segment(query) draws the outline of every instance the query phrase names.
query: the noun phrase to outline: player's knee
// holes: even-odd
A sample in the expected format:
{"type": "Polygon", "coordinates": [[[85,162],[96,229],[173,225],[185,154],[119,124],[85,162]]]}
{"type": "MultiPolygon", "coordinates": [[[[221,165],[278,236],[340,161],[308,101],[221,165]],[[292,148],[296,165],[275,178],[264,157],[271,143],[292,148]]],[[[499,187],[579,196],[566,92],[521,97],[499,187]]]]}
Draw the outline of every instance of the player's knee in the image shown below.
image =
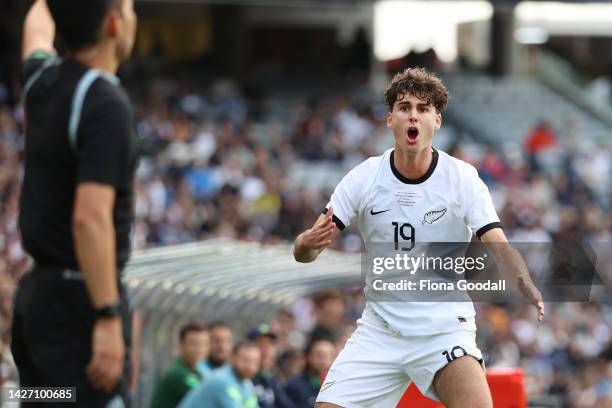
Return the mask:
{"type": "Polygon", "coordinates": [[[331,403],[323,402],[318,402],[315,404],[315,408],[343,408],[342,406],[331,403]]]}

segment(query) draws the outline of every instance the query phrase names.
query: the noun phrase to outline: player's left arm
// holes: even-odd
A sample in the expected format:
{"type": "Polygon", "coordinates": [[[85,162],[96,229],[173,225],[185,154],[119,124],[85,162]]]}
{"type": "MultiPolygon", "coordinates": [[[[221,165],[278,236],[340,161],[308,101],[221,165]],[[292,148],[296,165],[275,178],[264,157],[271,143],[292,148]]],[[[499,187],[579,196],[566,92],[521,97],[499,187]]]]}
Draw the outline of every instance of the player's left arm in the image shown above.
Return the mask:
{"type": "Polygon", "coordinates": [[[501,228],[493,228],[481,235],[480,240],[486,244],[488,250],[492,253],[497,265],[504,275],[516,280],[516,284],[523,294],[536,309],[537,313],[538,321],[542,321],[544,313],[544,305],[541,293],[536,287],[531,278],[526,265],[520,253],[511,246],[501,228]]]}

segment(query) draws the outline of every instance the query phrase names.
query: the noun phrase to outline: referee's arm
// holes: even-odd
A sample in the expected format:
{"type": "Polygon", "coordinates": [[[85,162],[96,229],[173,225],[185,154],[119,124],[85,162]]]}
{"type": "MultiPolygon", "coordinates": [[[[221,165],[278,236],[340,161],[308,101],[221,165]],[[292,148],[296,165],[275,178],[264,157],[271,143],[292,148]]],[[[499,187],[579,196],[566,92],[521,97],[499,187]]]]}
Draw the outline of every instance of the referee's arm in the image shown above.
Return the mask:
{"type": "Polygon", "coordinates": [[[78,184],[73,215],[73,231],[76,250],[80,268],[84,274],[85,282],[93,304],[96,309],[119,300],[117,281],[115,246],[115,231],[113,221],[113,209],[115,198],[115,189],[111,186],[93,182],[86,182],[78,184]]]}
{"type": "MultiPolygon", "coordinates": [[[[113,209],[116,193],[114,187],[96,182],[83,182],[78,184],[76,193],[72,225],[76,253],[90,298],[95,309],[119,301],[115,246],[115,230],[113,222],[113,209]]],[[[123,344],[121,318],[117,317],[96,320],[93,335],[93,356],[87,368],[87,374],[94,387],[110,391],[120,378],[125,350],[123,344]]]]}
{"type": "Polygon", "coordinates": [[[56,54],[53,45],[55,33],[55,25],[47,6],[46,0],[36,0],[28,12],[25,19],[23,29],[22,55],[22,59],[26,60],[33,52],[40,51],[56,54]]]}

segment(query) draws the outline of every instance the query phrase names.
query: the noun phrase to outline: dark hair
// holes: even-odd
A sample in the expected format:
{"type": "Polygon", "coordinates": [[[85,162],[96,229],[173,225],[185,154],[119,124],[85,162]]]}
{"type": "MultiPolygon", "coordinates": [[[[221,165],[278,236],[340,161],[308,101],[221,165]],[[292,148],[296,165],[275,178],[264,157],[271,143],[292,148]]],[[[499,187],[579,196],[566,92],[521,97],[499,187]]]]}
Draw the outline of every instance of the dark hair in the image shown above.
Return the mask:
{"type": "Polygon", "coordinates": [[[259,349],[255,343],[251,341],[248,341],[244,340],[246,341],[241,341],[235,344],[233,348],[232,353],[234,355],[238,354],[241,349],[244,348],[254,348],[258,350],[260,350],[259,349]]]}
{"type": "Polygon", "coordinates": [[[231,328],[226,322],[219,320],[211,322],[208,326],[208,330],[211,331],[218,328],[226,328],[230,330],[231,332],[231,328]]]}
{"type": "Polygon", "coordinates": [[[207,331],[207,330],[206,326],[198,322],[190,322],[183,326],[182,326],[179,332],[179,339],[181,342],[184,340],[188,333],[193,332],[198,332],[207,331]]]}
{"type": "Polygon", "coordinates": [[[95,44],[101,38],[103,21],[111,7],[120,4],[121,0],[47,0],[48,7],[56,26],[56,31],[68,50],[75,51],[82,49],[87,46],[95,44]]]}
{"type": "Polygon", "coordinates": [[[432,104],[436,109],[438,113],[442,112],[445,108],[448,102],[448,91],[442,82],[439,77],[423,68],[409,68],[401,72],[396,74],[385,91],[385,101],[390,111],[392,111],[394,105],[398,98],[405,94],[409,94],[425,100],[428,104],[432,104]]]}
{"type": "Polygon", "coordinates": [[[314,305],[318,308],[322,306],[326,301],[336,299],[340,300],[344,303],[344,298],[341,291],[334,289],[328,289],[330,290],[325,290],[314,294],[312,297],[314,305]]]}
{"type": "Polygon", "coordinates": [[[305,356],[306,356],[310,355],[316,344],[321,343],[321,342],[328,343],[335,347],[335,343],[334,342],[331,338],[326,337],[322,337],[320,338],[314,339],[307,344],[304,350],[304,352],[305,356]]]}
{"type": "Polygon", "coordinates": [[[281,367],[286,364],[291,360],[297,357],[299,357],[303,355],[300,351],[292,349],[283,352],[278,356],[277,361],[277,367],[281,367]]]}

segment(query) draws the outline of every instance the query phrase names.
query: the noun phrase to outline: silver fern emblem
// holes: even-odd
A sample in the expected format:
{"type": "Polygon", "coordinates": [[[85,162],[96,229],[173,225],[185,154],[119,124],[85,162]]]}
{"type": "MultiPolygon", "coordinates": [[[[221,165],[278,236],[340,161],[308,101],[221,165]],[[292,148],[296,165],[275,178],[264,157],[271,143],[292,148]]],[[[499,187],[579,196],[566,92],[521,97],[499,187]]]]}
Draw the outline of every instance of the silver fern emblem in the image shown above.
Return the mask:
{"type": "Polygon", "coordinates": [[[438,210],[430,211],[424,214],[424,216],[422,222],[423,226],[426,223],[431,224],[439,219],[446,213],[447,209],[443,208],[442,210],[438,210]]]}

